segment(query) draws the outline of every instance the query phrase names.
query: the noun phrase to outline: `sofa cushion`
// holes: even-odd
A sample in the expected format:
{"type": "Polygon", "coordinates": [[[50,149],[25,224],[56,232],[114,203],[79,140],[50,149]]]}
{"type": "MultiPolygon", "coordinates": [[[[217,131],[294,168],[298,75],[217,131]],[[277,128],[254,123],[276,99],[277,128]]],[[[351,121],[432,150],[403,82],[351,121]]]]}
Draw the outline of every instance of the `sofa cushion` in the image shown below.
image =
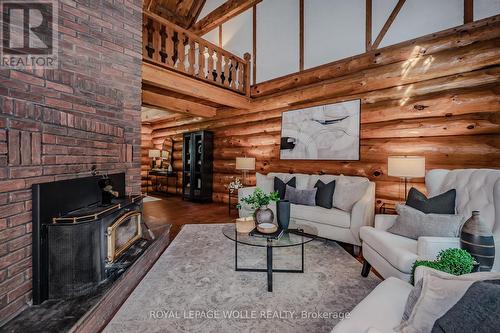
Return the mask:
{"type": "Polygon", "coordinates": [[[416,189],[417,188],[412,187],[409,192],[407,200],[406,205],[416,209],[426,214],[434,213],[435,214],[455,214],[455,208],[456,190],[454,189],[450,190],[446,192],[433,197],[427,198],[423,193],[416,189]]]}
{"type": "Polygon", "coordinates": [[[317,189],[297,189],[288,185],[286,185],[285,195],[284,199],[290,201],[290,203],[309,206],[316,206],[316,197],[317,189]]]}
{"type": "Polygon", "coordinates": [[[360,236],[364,243],[366,243],[395,268],[402,272],[407,274],[411,273],[412,266],[417,258],[417,241],[406,237],[392,234],[386,231],[376,229],[372,227],[363,226],[360,230],[360,236]]]}
{"type": "Polygon", "coordinates": [[[301,205],[291,204],[291,217],[294,219],[300,219],[320,223],[327,225],[331,225],[344,228],[350,228],[350,214],[341,210],[333,208],[331,209],[327,209],[317,206],[307,206],[301,205]]]}
{"type": "Polygon", "coordinates": [[[316,201],[316,205],[327,209],[331,209],[333,206],[333,196],[335,189],[335,179],[330,182],[326,184],[322,181],[318,180],[315,185],[314,187],[317,188],[316,196],[315,201],[316,201]]]}
{"type": "Polygon", "coordinates": [[[374,328],[384,333],[393,332],[393,328],[399,324],[403,311],[406,299],[412,288],[411,284],[390,276],[389,278],[383,281],[350,312],[350,318],[342,321],[333,328],[332,333],[359,333],[366,332],[369,327],[374,328]]]}
{"type": "Polygon", "coordinates": [[[294,177],[289,180],[285,182],[277,177],[275,177],[274,180],[274,191],[277,191],[279,195],[280,200],[282,200],[285,198],[286,188],[288,186],[296,188],[296,178],[294,177]]]}

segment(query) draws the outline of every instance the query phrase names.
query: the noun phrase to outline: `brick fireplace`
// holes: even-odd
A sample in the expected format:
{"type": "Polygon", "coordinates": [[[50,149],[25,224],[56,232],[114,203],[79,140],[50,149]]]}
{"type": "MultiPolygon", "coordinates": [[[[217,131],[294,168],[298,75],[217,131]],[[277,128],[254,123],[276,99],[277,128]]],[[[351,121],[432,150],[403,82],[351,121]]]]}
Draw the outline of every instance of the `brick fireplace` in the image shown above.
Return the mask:
{"type": "Polygon", "coordinates": [[[121,2],[103,1],[82,1],[60,0],[59,5],[59,70],[14,71],[0,68],[0,324],[19,311],[31,301],[32,277],[31,245],[32,241],[31,184],[87,176],[93,164],[102,172],[126,172],[126,193],[140,193],[140,139],[142,0],[125,0],[121,2]]]}

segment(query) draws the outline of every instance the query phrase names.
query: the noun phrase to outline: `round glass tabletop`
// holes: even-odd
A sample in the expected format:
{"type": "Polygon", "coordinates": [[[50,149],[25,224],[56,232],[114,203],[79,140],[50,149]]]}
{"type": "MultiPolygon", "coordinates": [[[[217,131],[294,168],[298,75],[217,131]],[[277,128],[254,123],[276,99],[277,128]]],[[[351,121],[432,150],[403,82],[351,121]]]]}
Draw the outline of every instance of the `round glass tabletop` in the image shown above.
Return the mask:
{"type": "Polygon", "coordinates": [[[294,226],[294,229],[285,230],[282,236],[278,239],[269,239],[264,237],[252,236],[247,233],[238,233],[236,230],[236,225],[232,223],[223,227],[223,234],[231,240],[242,244],[259,247],[265,247],[269,246],[274,247],[284,247],[295,246],[307,243],[315,239],[317,232],[313,228],[300,226],[294,226]]]}

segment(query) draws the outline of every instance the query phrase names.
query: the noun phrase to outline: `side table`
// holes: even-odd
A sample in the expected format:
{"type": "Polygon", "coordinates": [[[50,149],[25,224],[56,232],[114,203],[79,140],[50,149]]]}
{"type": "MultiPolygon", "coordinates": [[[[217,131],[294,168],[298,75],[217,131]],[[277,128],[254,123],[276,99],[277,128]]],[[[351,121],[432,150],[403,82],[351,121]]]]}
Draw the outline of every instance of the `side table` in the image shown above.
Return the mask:
{"type": "Polygon", "coordinates": [[[237,209],[236,206],[238,202],[238,189],[233,189],[233,191],[232,193],[230,189],[228,189],[228,215],[231,215],[231,210],[233,209],[237,209]],[[236,203],[233,203],[232,199],[235,199],[236,203]]]}

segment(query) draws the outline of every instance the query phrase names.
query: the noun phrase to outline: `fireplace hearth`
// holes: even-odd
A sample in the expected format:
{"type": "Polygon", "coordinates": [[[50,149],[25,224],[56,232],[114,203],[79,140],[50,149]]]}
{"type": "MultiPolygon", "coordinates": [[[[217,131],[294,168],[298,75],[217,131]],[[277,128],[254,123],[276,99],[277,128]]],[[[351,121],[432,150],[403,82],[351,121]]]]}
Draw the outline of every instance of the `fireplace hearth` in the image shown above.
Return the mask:
{"type": "Polygon", "coordinates": [[[107,176],[107,183],[111,183],[116,194],[113,199],[105,198],[103,205],[102,188],[99,183],[103,178],[99,176],[80,178],[33,185],[33,304],[39,304],[48,299],[63,299],[94,293],[101,284],[112,279],[126,268],[120,259],[130,250],[142,251],[148,246],[135,246],[131,248],[134,244],[148,244],[140,241],[142,237],[142,196],[125,196],[125,173],[120,173],[107,176]]]}

